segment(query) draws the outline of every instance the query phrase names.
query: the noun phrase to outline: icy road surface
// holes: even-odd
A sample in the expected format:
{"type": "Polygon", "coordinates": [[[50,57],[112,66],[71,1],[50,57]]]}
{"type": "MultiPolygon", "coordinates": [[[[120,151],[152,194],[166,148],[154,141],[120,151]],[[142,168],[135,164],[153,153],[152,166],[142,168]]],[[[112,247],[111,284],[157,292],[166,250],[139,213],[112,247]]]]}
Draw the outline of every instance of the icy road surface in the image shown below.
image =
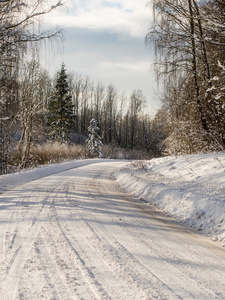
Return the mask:
{"type": "Polygon", "coordinates": [[[131,300],[164,299],[168,300],[183,299],[225,299],[225,251],[215,246],[207,239],[189,231],[180,225],[167,218],[153,207],[123,193],[111,178],[111,173],[117,168],[123,166],[126,162],[96,160],[96,163],[82,166],[24,184],[0,195],[0,300],[48,299],[55,300],[82,299],[89,300],[100,299],[131,300]]]}

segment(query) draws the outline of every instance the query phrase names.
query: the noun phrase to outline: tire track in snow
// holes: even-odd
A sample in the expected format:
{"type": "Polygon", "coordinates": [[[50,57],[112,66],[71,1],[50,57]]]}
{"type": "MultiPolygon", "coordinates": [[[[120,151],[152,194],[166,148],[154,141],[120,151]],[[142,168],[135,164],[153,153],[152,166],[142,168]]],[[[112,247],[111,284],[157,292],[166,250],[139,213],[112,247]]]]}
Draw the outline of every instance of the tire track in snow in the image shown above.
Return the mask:
{"type": "MultiPolygon", "coordinates": [[[[159,275],[166,284],[175,290],[186,299],[196,299],[197,294],[199,299],[223,299],[225,295],[223,285],[223,278],[225,274],[225,253],[203,237],[196,234],[191,230],[189,230],[180,224],[173,221],[166,217],[160,212],[155,215],[152,213],[152,209],[149,205],[139,202],[138,205],[142,212],[142,216],[139,220],[145,230],[141,230],[136,226],[123,226],[124,231],[124,236],[133,237],[134,249],[136,245],[142,246],[143,253],[142,257],[146,258],[148,253],[156,258],[152,260],[151,269],[155,261],[157,263],[155,269],[154,273],[159,275]],[[143,218],[143,211],[150,219],[153,215],[151,222],[153,226],[156,222],[156,227],[160,228],[158,222],[160,219],[161,225],[166,224],[159,231],[158,228],[153,238],[149,236],[150,231],[147,230],[149,224],[149,220],[143,218]],[[169,272],[164,272],[160,269],[160,265],[164,265],[164,270],[169,270],[169,272]],[[160,271],[156,272],[158,268],[160,271]],[[176,279],[174,277],[175,273],[176,279]]],[[[131,223],[133,220],[125,217],[127,224],[131,223]]],[[[148,261],[143,261],[144,265],[148,266],[148,261]]]]}
{"type": "MultiPolygon", "coordinates": [[[[5,251],[5,258],[2,262],[2,270],[6,269],[5,270],[5,274],[1,277],[0,294],[2,300],[13,300],[16,296],[19,279],[18,275],[20,271],[24,265],[28,255],[31,250],[33,244],[39,229],[39,224],[36,224],[38,219],[42,219],[43,220],[46,215],[44,208],[48,200],[48,196],[44,198],[41,202],[35,205],[31,201],[29,204],[35,209],[33,210],[28,209],[29,205],[26,205],[26,208],[24,212],[24,200],[27,196],[27,192],[23,193],[23,187],[21,191],[19,188],[19,194],[16,206],[15,215],[13,218],[12,226],[16,227],[12,238],[10,244],[5,251]]],[[[7,193],[3,194],[4,198],[7,193]]],[[[7,219],[3,221],[7,223],[7,219]]],[[[29,198],[31,198],[29,191],[29,198]]],[[[33,196],[34,198],[37,196],[33,196]]]]}
{"type": "MultiPolygon", "coordinates": [[[[164,290],[165,299],[180,299],[180,297],[175,295],[165,284],[161,282],[139,262],[115,239],[113,241],[112,237],[102,225],[100,232],[98,227],[96,228],[92,226],[97,220],[90,214],[84,214],[85,208],[85,202],[83,207],[77,202],[75,197],[69,197],[70,193],[72,195],[75,189],[73,186],[68,193],[65,203],[73,202],[69,205],[76,206],[76,213],[79,209],[79,219],[82,215],[82,225],[78,227],[81,229],[80,240],[77,235],[73,235],[73,240],[75,240],[76,247],[80,249],[79,251],[82,255],[84,261],[94,265],[97,261],[96,257],[99,256],[100,260],[106,265],[109,272],[116,274],[116,280],[114,277],[114,285],[120,283],[120,289],[117,297],[113,293],[110,299],[147,299],[145,298],[153,299],[158,297],[157,289],[164,290]],[[87,251],[88,248],[92,248],[92,252],[95,253],[95,261],[91,260],[91,255],[90,250],[87,251]],[[149,287],[149,282],[153,281],[153,287],[149,287]],[[123,288],[126,292],[126,296],[123,296],[123,288]],[[146,285],[148,290],[147,295],[144,290],[146,290],[146,285]],[[129,261],[130,265],[126,266],[129,261]],[[107,235],[107,239],[103,237],[107,235]],[[86,239],[82,238],[84,235],[86,239]]],[[[61,220],[62,224],[68,224],[66,218],[61,220]]],[[[94,191],[91,190],[89,197],[93,198],[94,191]]],[[[80,194],[83,192],[78,189],[77,193],[80,194]]],[[[101,278],[105,286],[107,283],[101,278]]],[[[112,287],[108,287],[108,291],[112,290],[112,287]]],[[[86,186],[83,182],[79,185],[86,186]]],[[[99,276],[99,274],[95,272],[95,276],[99,276]]],[[[104,266],[100,267],[104,269],[104,266]]],[[[99,268],[99,264],[98,266],[97,271],[99,268]]]]}
{"type": "MultiPolygon", "coordinates": [[[[84,272],[84,278],[88,279],[88,284],[97,291],[96,297],[99,299],[146,299],[146,295],[140,291],[140,288],[135,285],[135,289],[131,282],[131,278],[128,278],[127,283],[121,275],[121,269],[118,273],[118,268],[112,268],[111,261],[105,260],[106,257],[101,255],[103,254],[97,248],[93,248],[92,238],[93,240],[93,230],[84,219],[83,216],[82,210],[76,203],[76,197],[72,196],[75,189],[74,184],[70,183],[70,187],[64,187],[65,191],[65,196],[62,200],[69,213],[69,216],[61,216],[60,211],[55,213],[62,231],[65,235],[67,241],[79,256],[78,259],[78,263],[84,272]],[[72,220],[74,218],[77,226],[71,227],[68,220],[72,220]],[[73,215],[74,211],[76,215],[75,219],[73,215]],[[74,210],[71,214],[71,207],[74,210]],[[75,227],[77,231],[73,231],[75,227]]],[[[93,299],[90,295],[87,299],[93,299]]],[[[94,238],[96,239],[97,234],[94,234],[94,238]]],[[[55,209],[60,206],[54,206],[55,209]]],[[[85,298],[87,298],[87,294],[85,298]]]]}
{"type": "Polygon", "coordinates": [[[193,298],[201,300],[224,299],[223,281],[225,274],[225,262],[224,255],[217,253],[201,241],[196,241],[187,234],[166,221],[159,223],[161,216],[151,212],[147,205],[142,209],[144,205],[124,195],[109,178],[109,172],[113,169],[112,164],[95,165],[83,167],[53,176],[29,185],[30,191],[21,192],[22,200],[18,199],[18,191],[10,192],[8,200],[9,206],[0,211],[0,229],[1,241],[5,241],[4,247],[0,245],[0,252],[4,259],[0,272],[1,276],[1,283],[5,290],[7,299],[28,300],[37,300],[41,298],[59,300],[92,300],[96,299],[125,300],[136,300],[163,299],[168,300],[193,298]],[[17,197],[18,203],[14,203],[13,197],[17,197]],[[12,294],[8,288],[8,283],[12,288],[12,294]],[[13,277],[17,272],[18,278],[13,277]],[[182,239],[180,234],[185,234],[182,239]],[[52,187],[55,186],[54,193],[52,187]]]}
{"type": "MultiPolygon", "coordinates": [[[[101,287],[100,283],[96,280],[94,275],[92,272],[91,268],[88,267],[85,260],[81,257],[81,253],[83,257],[83,254],[82,249],[80,252],[79,244],[74,245],[71,240],[71,236],[68,235],[62,225],[62,221],[59,216],[58,213],[57,209],[55,205],[52,205],[51,210],[52,208],[52,218],[57,224],[57,226],[60,231],[60,233],[61,237],[66,249],[66,252],[71,254],[73,258],[74,263],[75,261],[76,268],[78,268],[79,272],[83,279],[81,283],[85,285],[86,289],[88,288],[90,291],[89,299],[102,299],[109,299],[106,291],[101,287]]],[[[67,185],[65,190],[64,191],[66,196],[68,193],[68,187],[67,185]]],[[[82,294],[80,299],[83,299],[82,294]]],[[[65,221],[64,219],[63,222],[65,221]]]]}
{"type": "MultiPolygon", "coordinates": [[[[55,190],[55,196],[50,199],[51,204],[49,208],[48,217],[48,222],[46,227],[42,227],[39,234],[39,238],[34,243],[37,251],[40,252],[38,259],[41,269],[44,265],[46,266],[43,271],[39,276],[45,277],[46,281],[45,291],[41,294],[55,293],[53,294],[54,299],[84,299],[83,295],[89,290],[89,299],[108,299],[107,294],[104,294],[102,289],[99,289],[99,284],[94,279],[94,277],[89,269],[88,269],[75,248],[71,246],[69,238],[64,230],[61,226],[57,211],[57,207],[61,206],[61,200],[65,191],[63,184],[59,184],[55,190]]],[[[24,288],[23,278],[21,282],[22,287],[19,294],[23,295],[24,299],[40,299],[38,298],[33,298],[32,290],[24,288]]],[[[29,271],[29,277],[32,267],[31,265],[29,271]]],[[[29,267],[28,262],[26,267],[29,267]]],[[[32,260],[32,265],[33,263],[33,257],[32,260]]]]}
{"type": "MultiPolygon", "coordinates": [[[[182,294],[184,293],[188,299],[196,299],[195,293],[198,293],[202,295],[207,295],[211,299],[216,299],[220,294],[223,299],[223,287],[221,284],[221,278],[224,272],[220,275],[219,267],[221,262],[217,261],[217,263],[212,257],[209,257],[209,262],[215,262],[214,267],[218,269],[217,273],[205,274],[209,271],[204,268],[205,263],[201,263],[201,256],[208,255],[203,248],[198,248],[196,251],[194,244],[187,252],[186,244],[188,248],[188,244],[184,241],[178,245],[174,239],[174,244],[176,244],[177,250],[177,254],[172,251],[158,242],[159,238],[161,240],[165,239],[165,236],[158,232],[158,237],[154,239],[154,244],[147,238],[149,237],[144,234],[134,230],[132,231],[134,244],[142,245],[143,251],[146,247],[146,252],[150,250],[152,255],[154,255],[156,263],[155,268],[160,270],[160,266],[156,264],[158,260],[162,261],[164,266],[165,270],[170,270],[171,274],[176,274],[176,282],[171,276],[164,279],[171,286],[175,285],[176,290],[180,289],[182,294]],[[214,282],[214,290],[210,289],[213,283],[214,282]],[[198,268],[195,267],[196,260],[198,263],[198,268]],[[219,282],[217,286],[215,286],[215,282],[219,282]]],[[[127,234],[130,235],[131,231],[126,227],[127,234]]]]}
{"type": "MultiPolygon", "coordinates": [[[[79,212],[80,218],[80,222],[79,229],[80,235],[73,235],[71,232],[72,237],[71,238],[72,243],[76,245],[76,248],[82,257],[82,261],[85,263],[85,267],[92,269],[92,276],[97,280],[92,284],[98,285],[104,292],[105,296],[102,294],[100,299],[137,299],[137,293],[139,295],[138,299],[146,299],[146,295],[144,295],[140,298],[140,295],[143,294],[137,286],[132,282],[131,277],[124,279],[121,269],[114,265],[114,260],[110,259],[106,253],[108,249],[105,245],[105,240],[101,239],[98,235],[89,224],[89,223],[85,221],[85,216],[83,216],[82,212],[79,212]],[[105,290],[107,286],[107,294],[105,290]]],[[[63,222],[65,228],[69,228],[71,226],[65,219],[63,222]]]]}
{"type": "MultiPolygon", "coordinates": [[[[107,253],[107,259],[111,261],[116,269],[123,274],[123,280],[125,280],[132,283],[139,291],[139,293],[141,289],[142,291],[148,299],[154,299],[158,298],[163,299],[181,299],[181,297],[174,292],[149,269],[141,262],[125,247],[123,245],[127,237],[127,232],[123,232],[123,228],[118,225],[118,218],[116,221],[111,219],[111,229],[114,228],[115,229],[110,231],[104,226],[104,222],[99,226],[95,226],[96,222],[95,223],[96,219],[91,222],[92,225],[88,224],[92,231],[98,239],[98,248],[100,249],[102,244],[105,247],[104,252],[107,253]],[[121,242],[118,241],[118,232],[120,236],[123,236],[121,242]],[[114,235],[115,231],[117,233],[116,238],[114,235]],[[160,298],[159,295],[159,290],[160,292],[160,298]]],[[[100,189],[99,184],[101,180],[99,180],[102,174],[101,172],[100,174],[94,178],[89,181],[87,185],[87,189],[91,197],[97,200],[95,195],[106,195],[109,191],[109,184],[107,184],[107,191],[105,190],[103,194],[103,189],[100,189]],[[94,193],[93,194],[93,189],[98,192],[94,193]],[[92,188],[90,191],[90,186],[92,188]]],[[[132,247],[135,247],[134,241],[132,235],[128,235],[132,242],[132,247]]],[[[116,197],[118,197],[118,189],[114,191],[116,197]]],[[[120,192],[119,198],[124,197],[120,192]]],[[[90,219],[90,216],[87,217],[90,219]]]]}
{"type": "MultiPolygon", "coordinates": [[[[132,253],[138,252],[138,247],[142,246],[143,255],[133,257],[138,260],[134,265],[134,268],[140,264],[149,272],[151,272],[152,266],[148,264],[148,259],[144,259],[146,253],[146,258],[153,256],[152,263],[157,260],[164,261],[163,265],[167,271],[169,278],[170,274],[176,274],[176,280],[174,285],[173,278],[172,276],[170,281],[165,280],[165,276],[162,276],[164,270],[160,270],[161,274],[159,279],[155,274],[160,273],[154,271],[153,275],[161,282],[156,290],[160,291],[160,285],[165,286],[170,290],[171,290],[172,285],[174,290],[179,291],[178,294],[170,295],[171,299],[180,298],[180,295],[186,299],[195,299],[197,294],[201,295],[202,299],[206,299],[203,295],[207,295],[208,299],[218,299],[219,296],[223,300],[223,285],[221,281],[224,273],[224,268],[221,274],[213,273],[208,272],[207,276],[201,270],[201,268],[192,267],[191,262],[191,257],[189,257],[190,264],[188,264],[188,257],[186,257],[186,265],[182,264],[182,259],[177,258],[173,248],[173,253],[167,250],[166,243],[164,248],[159,244],[158,240],[160,240],[160,234],[165,240],[167,234],[162,235],[162,231],[157,231],[157,234],[155,238],[155,242],[150,241],[148,238],[148,234],[143,235],[139,228],[134,227],[136,226],[121,226],[120,221],[113,219],[110,233],[122,231],[120,235],[122,244],[126,245],[125,240],[126,242],[127,236],[130,240],[128,245],[133,245],[132,253]],[[215,276],[217,277],[211,281],[211,277],[215,276]],[[145,239],[150,243],[146,244],[145,239]],[[213,282],[215,285],[212,289],[213,282]],[[111,229],[115,226],[115,230],[111,229]],[[164,260],[166,256],[168,260],[164,260]],[[218,280],[218,285],[215,284],[218,280]]],[[[211,254],[211,261],[214,262],[213,255],[214,253],[207,252],[207,248],[201,247],[201,243],[192,245],[194,238],[191,238],[190,232],[189,234],[185,228],[184,245],[181,247],[183,251],[186,251],[186,255],[194,255],[194,259],[200,257],[204,251],[205,256],[211,254]],[[184,248],[187,243],[191,248],[190,253],[184,248]],[[191,240],[185,244],[185,238],[189,239],[191,240]],[[195,250],[196,245],[199,249],[195,250]]],[[[106,196],[110,185],[104,183],[104,186],[98,187],[102,180],[92,179],[92,185],[95,185],[97,192],[92,195],[99,195],[101,191],[106,196]]],[[[132,218],[127,218],[127,224],[132,224],[132,218]]],[[[106,229],[105,234],[100,235],[105,237],[110,231],[106,229]]],[[[217,268],[221,267],[219,259],[217,261],[217,268]]],[[[179,235],[183,234],[182,233],[181,229],[179,229],[179,235]]],[[[176,226],[174,222],[174,225],[166,224],[172,227],[176,226]]],[[[177,241],[172,245],[176,247],[177,241]]],[[[170,299],[168,294],[165,299],[170,299]]],[[[140,219],[143,223],[146,219],[140,219]]],[[[146,274],[144,278],[149,278],[146,274]]],[[[114,192],[116,195],[116,188],[114,192]]],[[[147,224],[149,227],[149,220],[147,224]]],[[[91,186],[89,183],[87,186],[91,186]]],[[[92,194],[92,190],[89,192],[92,194]]],[[[94,230],[96,233],[96,228],[94,230]]],[[[208,271],[207,268],[204,269],[208,271]]]]}
{"type": "MultiPolygon", "coordinates": [[[[54,236],[52,236],[52,232],[55,233],[56,228],[53,226],[48,226],[48,228],[43,227],[37,237],[32,250],[30,261],[31,262],[27,261],[26,266],[26,272],[21,279],[20,295],[23,295],[22,299],[25,300],[45,298],[55,299],[71,299],[71,290],[64,276],[64,270],[70,268],[64,261],[60,259],[58,254],[55,252],[56,248],[62,246],[58,241],[56,243],[54,236]],[[37,275],[39,279],[39,286],[34,289],[33,291],[32,287],[35,283],[37,275]],[[27,283],[25,288],[25,283],[27,283]]],[[[78,299],[74,295],[74,300],[78,299]]]]}

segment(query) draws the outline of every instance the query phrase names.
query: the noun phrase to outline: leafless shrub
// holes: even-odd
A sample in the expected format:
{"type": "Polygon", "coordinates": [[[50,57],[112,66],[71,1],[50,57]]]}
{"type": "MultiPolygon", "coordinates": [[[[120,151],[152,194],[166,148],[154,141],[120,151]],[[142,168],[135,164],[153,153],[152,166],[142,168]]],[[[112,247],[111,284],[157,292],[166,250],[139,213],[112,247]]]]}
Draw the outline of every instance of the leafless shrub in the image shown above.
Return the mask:
{"type": "Polygon", "coordinates": [[[65,160],[87,158],[88,154],[85,145],[73,145],[54,143],[47,143],[42,146],[38,145],[31,150],[31,155],[33,162],[36,162],[36,164],[57,163],[59,163],[65,160]]]}
{"type": "Polygon", "coordinates": [[[138,160],[148,159],[152,158],[146,151],[140,150],[129,150],[117,147],[118,146],[112,145],[104,145],[102,148],[103,159],[104,158],[119,159],[138,160]]]}
{"type": "MultiPolygon", "coordinates": [[[[74,145],[54,143],[47,143],[40,145],[41,144],[32,145],[30,151],[30,155],[28,161],[27,167],[34,167],[38,165],[42,165],[54,163],[59,163],[65,160],[87,158],[88,154],[85,145],[74,145]]],[[[23,150],[20,148],[16,148],[13,153],[11,158],[11,162],[13,165],[18,167],[20,165],[20,161],[23,155],[23,150]]]]}
{"type": "Polygon", "coordinates": [[[148,167],[147,166],[147,161],[145,160],[136,160],[132,162],[133,166],[138,170],[143,170],[147,171],[148,167]]]}
{"type": "MultiPolygon", "coordinates": [[[[55,142],[47,142],[43,144],[39,144],[31,145],[29,157],[26,164],[25,168],[30,168],[35,167],[39,165],[44,165],[49,164],[60,163],[66,160],[81,159],[91,158],[86,145],[72,144],[62,144],[55,142]]],[[[151,158],[148,153],[142,151],[132,150],[134,151],[122,149],[118,147],[110,145],[103,145],[102,150],[103,158],[135,160],[133,163],[137,169],[146,169],[146,160],[151,158]]],[[[12,152],[9,159],[10,172],[18,171],[21,165],[21,161],[23,157],[25,149],[21,147],[16,147],[12,152]]]]}

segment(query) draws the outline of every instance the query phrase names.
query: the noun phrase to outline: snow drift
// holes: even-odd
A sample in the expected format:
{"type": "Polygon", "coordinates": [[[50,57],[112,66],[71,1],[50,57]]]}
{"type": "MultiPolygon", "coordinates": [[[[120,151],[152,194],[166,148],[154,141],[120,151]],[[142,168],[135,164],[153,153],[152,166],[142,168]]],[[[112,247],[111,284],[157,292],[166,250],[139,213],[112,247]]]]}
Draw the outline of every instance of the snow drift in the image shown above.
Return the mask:
{"type": "Polygon", "coordinates": [[[133,163],[129,166],[118,171],[115,175],[117,181],[123,189],[139,198],[155,205],[160,209],[174,217],[174,218],[211,237],[213,241],[218,241],[225,247],[225,153],[202,154],[187,156],[158,158],[143,162],[142,165],[133,163]]]}

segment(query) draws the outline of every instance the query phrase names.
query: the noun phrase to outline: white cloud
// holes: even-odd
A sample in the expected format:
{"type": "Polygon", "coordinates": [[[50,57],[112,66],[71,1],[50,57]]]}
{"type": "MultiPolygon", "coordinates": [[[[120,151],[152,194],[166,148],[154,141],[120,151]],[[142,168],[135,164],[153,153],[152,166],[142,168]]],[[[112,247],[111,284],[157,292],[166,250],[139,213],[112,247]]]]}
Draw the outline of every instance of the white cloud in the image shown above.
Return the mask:
{"type": "Polygon", "coordinates": [[[106,31],[117,34],[128,35],[132,37],[139,37],[143,38],[146,34],[151,23],[152,17],[151,10],[146,7],[146,0],[104,0],[90,0],[86,1],[82,0],[77,0],[74,9],[69,8],[67,12],[61,10],[48,18],[48,22],[52,24],[57,24],[63,27],[68,27],[81,28],[106,31]]]}
{"type": "Polygon", "coordinates": [[[75,8],[61,9],[47,17],[47,21],[52,25],[58,25],[63,28],[66,28],[65,35],[65,44],[64,52],[56,58],[54,55],[54,63],[50,62],[51,68],[59,69],[62,60],[67,65],[68,71],[90,76],[92,79],[101,81],[106,85],[112,83],[120,90],[124,90],[129,94],[135,89],[141,89],[153,111],[159,107],[159,103],[154,95],[154,91],[157,87],[154,77],[154,73],[150,70],[153,58],[153,54],[146,50],[144,39],[151,24],[152,16],[150,8],[146,8],[146,2],[149,0],[70,0],[75,2],[75,8]]]}
{"type": "Polygon", "coordinates": [[[105,61],[101,62],[100,65],[101,69],[108,70],[117,70],[117,72],[121,72],[121,71],[125,72],[134,71],[139,73],[146,74],[148,71],[150,62],[145,60],[141,61],[136,61],[128,62],[120,61],[122,62],[105,61]]]}

